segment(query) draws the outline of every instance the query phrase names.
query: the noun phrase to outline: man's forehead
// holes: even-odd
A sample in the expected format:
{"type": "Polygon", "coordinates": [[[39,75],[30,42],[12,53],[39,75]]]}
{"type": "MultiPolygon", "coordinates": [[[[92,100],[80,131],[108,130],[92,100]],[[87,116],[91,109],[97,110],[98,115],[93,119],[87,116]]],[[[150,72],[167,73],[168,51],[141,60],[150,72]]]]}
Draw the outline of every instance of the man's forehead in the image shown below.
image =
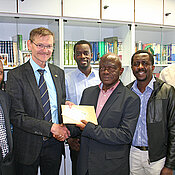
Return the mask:
{"type": "Polygon", "coordinates": [[[143,58],[144,59],[145,58],[149,58],[149,55],[146,53],[141,53],[137,54],[133,57],[136,59],[143,58]]]}
{"type": "Polygon", "coordinates": [[[82,49],[90,49],[89,45],[87,44],[79,44],[76,46],[76,50],[84,48],[82,49]]]}

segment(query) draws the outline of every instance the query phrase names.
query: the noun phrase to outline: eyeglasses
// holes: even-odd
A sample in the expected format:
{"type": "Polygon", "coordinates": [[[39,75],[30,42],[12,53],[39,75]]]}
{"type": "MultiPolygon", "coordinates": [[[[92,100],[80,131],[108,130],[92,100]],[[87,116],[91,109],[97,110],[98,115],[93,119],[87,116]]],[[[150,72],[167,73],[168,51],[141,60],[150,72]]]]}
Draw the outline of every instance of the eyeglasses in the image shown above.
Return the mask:
{"type": "Polygon", "coordinates": [[[45,48],[49,50],[53,49],[53,46],[50,45],[46,46],[42,44],[37,44],[31,40],[32,44],[33,42],[35,46],[40,49],[45,49],[45,48]]]}
{"type": "Polygon", "coordinates": [[[102,66],[104,67],[100,67],[99,70],[102,71],[103,71],[107,70],[109,72],[113,72],[118,68],[115,66],[102,66]]]}

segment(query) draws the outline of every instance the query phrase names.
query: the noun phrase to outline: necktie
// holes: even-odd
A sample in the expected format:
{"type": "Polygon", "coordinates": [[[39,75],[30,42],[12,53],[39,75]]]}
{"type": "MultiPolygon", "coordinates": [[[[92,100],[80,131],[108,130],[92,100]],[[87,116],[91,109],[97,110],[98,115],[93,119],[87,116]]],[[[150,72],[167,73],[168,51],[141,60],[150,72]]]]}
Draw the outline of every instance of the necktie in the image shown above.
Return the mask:
{"type": "Polygon", "coordinates": [[[43,103],[44,114],[45,114],[43,118],[43,119],[49,121],[50,123],[51,119],[51,112],[50,103],[48,91],[46,83],[44,77],[44,71],[46,70],[38,69],[39,74],[40,72],[39,87],[41,97],[42,105],[43,103]]]}
{"type": "Polygon", "coordinates": [[[2,150],[2,153],[3,159],[9,151],[9,149],[7,141],[7,136],[5,122],[3,111],[1,105],[0,106],[0,146],[2,150]]]}

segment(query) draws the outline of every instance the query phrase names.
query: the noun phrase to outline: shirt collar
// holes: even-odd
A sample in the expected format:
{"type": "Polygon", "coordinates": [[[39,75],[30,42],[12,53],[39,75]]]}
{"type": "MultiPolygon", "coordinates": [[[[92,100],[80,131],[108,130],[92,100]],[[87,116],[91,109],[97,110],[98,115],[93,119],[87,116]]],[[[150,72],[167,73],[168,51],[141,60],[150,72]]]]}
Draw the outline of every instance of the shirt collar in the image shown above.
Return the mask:
{"type": "MultiPolygon", "coordinates": [[[[154,76],[152,76],[152,78],[148,85],[147,84],[146,88],[150,88],[152,91],[154,89],[154,85],[153,85],[156,80],[154,76]]],[[[138,89],[137,84],[137,79],[132,86],[131,89],[135,89],[134,90],[138,89]]]]}
{"type": "MultiPolygon", "coordinates": [[[[85,74],[81,72],[77,67],[76,70],[75,69],[77,77],[84,76],[85,76],[85,74]]],[[[91,77],[95,77],[95,72],[93,71],[95,71],[91,66],[91,72],[88,77],[90,76],[91,77]]]]}
{"type": "Polygon", "coordinates": [[[47,73],[49,71],[48,62],[46,62],[46,64],[45,68],[41,68],[38,64],[37,65],[31,57],[30,62],[30,63],[34,71],[35,72],[39,72],[36,70],[41,69],[42,69],[46,71],[47,73]]]}
{"type": "MultiPolygon", "coordinates": [[[[113,90],[119,85],[120,81],[120,79],[116,84],[107,90],[108,91],[112,91],[113,90]]],[[[99,85],[99,87],[102,91],[103,84],[102,81],[99,85]]]]}

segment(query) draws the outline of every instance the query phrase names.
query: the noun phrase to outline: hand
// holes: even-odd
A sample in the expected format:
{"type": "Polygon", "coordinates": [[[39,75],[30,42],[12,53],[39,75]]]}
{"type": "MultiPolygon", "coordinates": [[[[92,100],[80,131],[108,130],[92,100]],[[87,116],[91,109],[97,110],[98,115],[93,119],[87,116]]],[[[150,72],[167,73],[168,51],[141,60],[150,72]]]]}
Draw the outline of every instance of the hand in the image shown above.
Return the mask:
{"type": "Polygon", "coordinates": [[[76,151],[80,151],[80,145],[79,140],[81,139],[75,138],[69,138],[67,141],[72,150],[76,151]]]}
{"type": "Polygon", "coordinates": [[[61,124],[56,124],[54,123],[51,128],[51,133],[52,131],[53,137],[54,137],[60,141],[64,141],[66,139],[70,136],[70,132],[66,127],[65,125],[61,124]]]}
{"type": "Polygon", "coordinates": [[[85,120],[81,120],[82,123],[78,124],[75,125],[81,129],[79,130],[84,130],[84,129],[88,122],[85,120]]]}
{"type": "Polygon", "coordinates": [[[66,140],[64,136],[60,135],[54,135],[53,133],[53,137],[58,140],[61,141],[65,141],[66,140]]]}
{"type": "Polygon", "coordinates": [[[66,100],[65,105],[69,105],[70,109],[73,105],[75,105],[73,102],[67,101],[66,100]]]}
{"type": "Polygon", "coordinates": [[[173,175],[173,170],[169,168],[165,167],[163,167],[163,169],[161,171],[160,175],[173,175]]]}

